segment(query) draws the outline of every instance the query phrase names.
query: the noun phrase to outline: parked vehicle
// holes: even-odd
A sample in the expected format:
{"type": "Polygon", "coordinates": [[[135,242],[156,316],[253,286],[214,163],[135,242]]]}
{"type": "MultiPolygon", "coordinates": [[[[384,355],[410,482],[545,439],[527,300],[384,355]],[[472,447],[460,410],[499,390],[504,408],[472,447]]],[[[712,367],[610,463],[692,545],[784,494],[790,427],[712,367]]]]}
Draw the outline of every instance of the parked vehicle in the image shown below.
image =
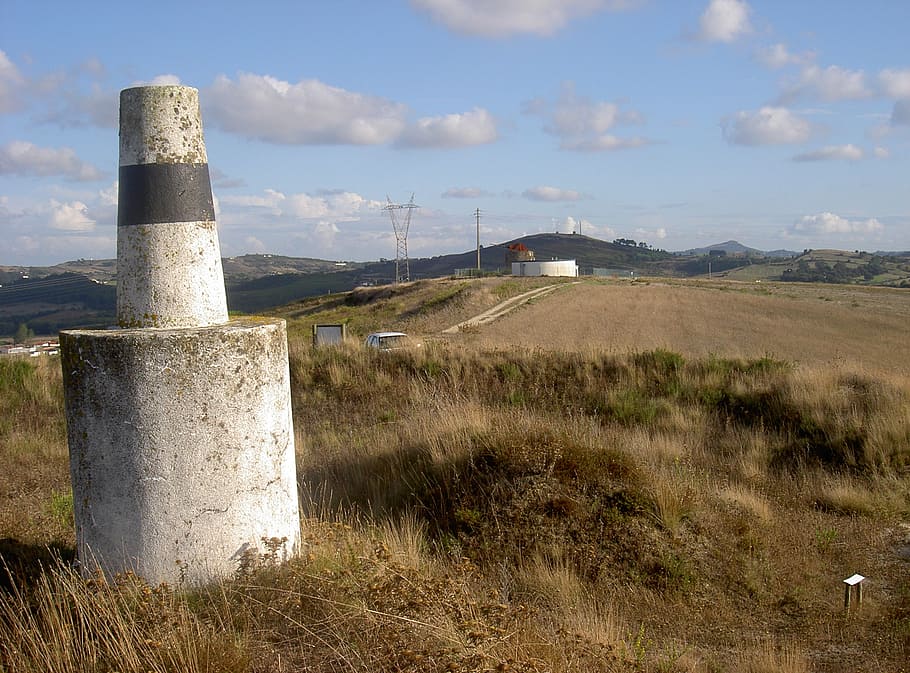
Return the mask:
{"type": "Polygon", "coordinates": [[[412,348],[421,346],[415,340],[405,333],[396,331],[383,331],[369,334],[365,341],[365,346],[383,351],[412,348]]]}

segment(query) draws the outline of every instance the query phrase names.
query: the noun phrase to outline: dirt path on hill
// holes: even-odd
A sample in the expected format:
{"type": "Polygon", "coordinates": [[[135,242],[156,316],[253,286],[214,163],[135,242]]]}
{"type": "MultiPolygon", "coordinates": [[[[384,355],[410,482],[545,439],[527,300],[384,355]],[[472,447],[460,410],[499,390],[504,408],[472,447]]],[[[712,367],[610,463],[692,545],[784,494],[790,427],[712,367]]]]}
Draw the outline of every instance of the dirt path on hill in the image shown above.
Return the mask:
{"type": "Polygon", "coordinates": [[[767,356],[794,362],[847,364],[872,369],[910,373],[910,291],[880,292],[881,288],[857,288],[849,292],[841,286],[757,286],[753,284],[692,285],[664,283],[608,283],[586,282],[568,286],[556,295],[535,295],[541,300],[515,307],[492,322],[468,321],[475,329],[457,330],[459,342],[485,347],[513,346],[575,351],[590,350],[624,352],[664,348],[691,357],[717,356],[751,358],[767,356]]]}
{"type": "Polygon", "coordinates": [[[505,315],[533,299],[542,297],[561,287],[565,287],[565,284],[557,284],[534,289],[510,298],[502,302],[478,315],[443,330],[442,334],[455,334],[465,329],[483,326],[505,315]]]}

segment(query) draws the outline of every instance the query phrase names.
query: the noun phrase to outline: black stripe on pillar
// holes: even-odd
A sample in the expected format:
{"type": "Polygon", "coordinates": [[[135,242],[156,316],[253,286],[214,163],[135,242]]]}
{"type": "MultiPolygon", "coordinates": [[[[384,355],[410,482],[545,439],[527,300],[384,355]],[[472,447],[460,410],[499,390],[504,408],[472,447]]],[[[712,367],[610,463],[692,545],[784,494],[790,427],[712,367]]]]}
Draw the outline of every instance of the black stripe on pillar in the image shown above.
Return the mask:
{"type": "Polygon", "coordinates": [[[118,226],[167,223],[214,221],[215,218],[208,164],[156,164],[121,166],[119,170],[118,226]]]}

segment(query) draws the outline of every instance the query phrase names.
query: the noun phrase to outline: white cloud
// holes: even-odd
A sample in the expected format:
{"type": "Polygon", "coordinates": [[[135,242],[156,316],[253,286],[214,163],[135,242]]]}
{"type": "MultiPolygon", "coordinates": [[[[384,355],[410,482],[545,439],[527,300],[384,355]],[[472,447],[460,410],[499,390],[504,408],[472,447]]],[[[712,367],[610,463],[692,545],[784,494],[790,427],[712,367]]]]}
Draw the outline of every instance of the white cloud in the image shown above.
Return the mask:
{"type": "Polygon", "coordinates": [[[52,228],[59,231],[78,232],[88,232],[94,230],[96,222],[88,216],[88,207],[82,201],[75,201],[67,203],[62,203],[52,200],[51,203],[51,224],[52,228]]]}
{"type": "Polygon", "coordinates": [[[796,144],[808,141],[813,129],[809,123],[786,108],[767,106],[757,111],[740,111],[722,121],[723,134],[728,143],[753,146],[760,145],[796,144]]]}
{"type": "Polygon", "coordinates": [[[362,94],[331,86],[317,80],[304,80],[294,84],[268,76],[240,73],[235,81],[221,74],[202,94],[206,117],[226,131],[277,144],[337,144],[370,145],[387,143],[397,138],[405,128],[406,106],[383,98],[362,94]]]}
{"type": "Polygon", "coordinates": [[[889,69],[885,69],[879,73],[878,78],[881,89],[885,96],[896,99],[906,99],[910,98],[910,69],[897,70],[889,69]]]}
{"type": "Polygon", "coordinates": [[[267,249],[266,245],[259,239],[253,236],[249,236],[244,238],[243,242],[246,247],[246,249],[254,253],[264,253],[267,249]]]}
{"type": "Polygon", "coordinates": [[[399,141],[400,145],[410,147],[443,147],[448,148],[480,145],[494,142],[498,136],[495,121],[487,109],[475,108],[465,113],[422,118],[405,130],[399,141]]]}
{"type": "Polygon", "coordinates": [[[793,157],[794,161],[803,162],[842,160],[855,161],[863,159],[865,155],[863,149],[852,144],[846,144],[848,145],[826,146],[816,150],[799,154],[793,157]]]}
{"type": "Polygon", "coordinates": [[[875,157],[880,159],[884,159],[890,157],[890,152],[886,147],[876,146],[873,152],[875,157]]]}
{"type": "Polygon", "coordinates": [[[752,31],[749,19],[751,8],[744,0],[711,0],[700,19],[699,39],[710,42],[722,42],[729,43],[752,31]]]}
{"type": "Polygon", "coordinates": [[[0,50],[0,113],[7,113],[20,110],[23,106],[23,102],[20,95],[24,84],[24,79],[21,75],[17,67],[12,63],[3,50],[0,50]]]}
{"type": "Polygon", "coordinates": [[[489,192],[480,188],[451,188],[442,193],[442,198],[472,199],[485,197],[490,195],[489,192]]]}
{"type": "Polygon", "coordinates": [[[338,235],[341,231],[336,223],[325,220],[316,222],[312,225],[310,238],[317,242],[317,244],[325,248],[330,249],[334,248],[336,239],[338,235]]]}
{"type": "Polygon", "coordinates": [[[56,148],[43,148],[26,141],[14,141],[0,147],[0,174],[27,176],[61,176],[78,181],[91,181],[100,179],[103,175],[99,169],[79,159],[74,150],[68,147],[56,148]]]}
{"type": "Polygon", "coordinates": [[[667,238],[667,230],[663,227],[659,227],[652,230],[641,228],[636,228],[634,232],[637,238],[645,242],[656,239],[661,240],[667,238]]]}
{"type": "Polygon", "coordinates": [[[234,206],[242,208],[256,208],[265,209],[269,211],[274,215],[278,216],[282,214],[281,204],[285,201],[286,197],[283,193],[270,189],[265,189],[262,195],[228,195],[222,196],[218,199],[223,205],[234,206]]]}
{"type": "Polygon", "coordinates": [[[861,70],[848,70],[835,65],[823,68],[814,64],[804,67],[797,82],[786,89],[781,97],[781,101],[790,101],[802,98],[817,99],[830,102],[846,100],[859,100],[873,96],[873,91],[868,87],[865,72],[861,70]]]}
{"type": "Polygon", "coordinates": [[[607,132],[617,125],[642,123],[643,117],[638,111],[626,109],[617,102],[597,101],[576,94],[574,82],[568,81],[562,84],[559,97],[554,101],[538,98],[524,104],[525,113],[540,116],[545,120],[544,131],[560,139],[560,148],[565,150],[584,151],[608,151],[638,147],[652,143],[648,139],[640,137],[622,138],[607,132]]]}
{"type": "Polygon", "coordinates": [[[575,190],[566,190],[550,186],[538,186],[527,189],[521,193],[528,200],[553,202],[560,201],[578,201],[587,197],[575,190]]]}
{"type": "Polygon", "coordinates": [[[807,215],[798,220],[790,227],[789,232],[794,235],[805,236],[822,235],[871,234],[880,233],[885,228],[877,219],[871,218],[864,220],[849,220],[830,212],[824,212],[819,214],[807,215]]]}
{"type": "Polygon", "coordinates": [[[130,86],[151,86],[174,85],[181,85],[181,80],[179,76],[172,74],[162,74],[154,77],[148,81],[136,81],[130,86]]]}
{"type": "Polygon", "coordinates": [[[427,13],[437,22],[458,33],[493,38],[519,34],[551,35],[564,27],[569,21],[601,11],[617,11],[633,8],[641,4],[641,0],[410,0],[414,7],[427,13]]]}
{"type": "Polygon", "coordinates": [[[636,148],[651,144],[654,142],[644,137],[619,138],[610,134],[604,134],[594,138],[577,140],[567,140],[560,144],[561,149],[581,151],[597,152],[636,148]]]}
{"type": "Polygon", "coordinates": [[[311,220],[356,221],[362,214],[372,211],[378,211],[383,207],[380,202],[366,199],[356,192],[340,191],[317,195],[302,193],[287,195],[274,189],[265,189],[262,194],[246,195],[225,195],[220,198],[222,206],[246,210],[263,211],[275,218],[290,217],[300,220],[311,220]]]}
{"type": "Polygon", "coordinates": [[[782,43],[778,43],[756,50],[756,57],[766,66],[773,69],[779,69],[789,65],[801,65],[811,62],[814,57],[814,53],[808,52],[801,54],[795,54],[789,51],[787,47],[782,43]]]}
{"type": "Polygon", "coordinates": [[[892,125],[910,125],[910,99],[905,100],[900,100],[895,102],[890,120],[892,125]]]}

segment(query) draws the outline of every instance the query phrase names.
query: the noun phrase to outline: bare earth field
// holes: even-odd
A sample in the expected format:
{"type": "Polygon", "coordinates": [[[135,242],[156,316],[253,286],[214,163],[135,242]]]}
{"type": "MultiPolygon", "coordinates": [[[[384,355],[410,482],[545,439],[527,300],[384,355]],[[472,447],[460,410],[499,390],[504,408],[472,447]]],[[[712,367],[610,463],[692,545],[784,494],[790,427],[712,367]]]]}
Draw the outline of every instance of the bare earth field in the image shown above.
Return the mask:
{"type": "Polygon", "coordinates": [[[874,371],[910,371],[910,291],[870,287],[764,283],[760,285],[727,281],[589,282],[567,286],[531,302],[489,324],[461,332],[465,344],[489,347],[543,348],[549,350],[627,352],[663,348],[690,357],[718,356],[750,358],[767,356],[796,363],[815,364],[848,364],[874,371]]]}

